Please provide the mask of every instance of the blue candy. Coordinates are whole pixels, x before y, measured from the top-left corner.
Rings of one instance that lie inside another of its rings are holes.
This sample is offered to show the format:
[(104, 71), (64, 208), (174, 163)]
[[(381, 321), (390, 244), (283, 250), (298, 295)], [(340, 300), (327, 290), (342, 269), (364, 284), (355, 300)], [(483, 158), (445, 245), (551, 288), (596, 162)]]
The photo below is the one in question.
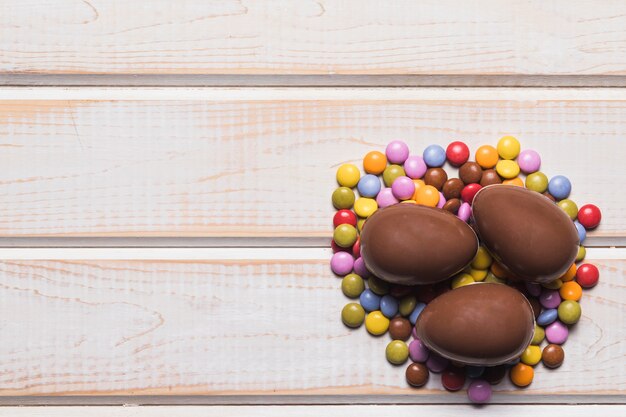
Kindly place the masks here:
[(556, 309), (548, 309), (541, 312), (536, 320), (537, 324), (541, 326), (545, 326), (550, 324), (552, 323), (557, 319), (558, 315), (558, 310)]
[(564, 199), (568, 197), (571, 191), (571, 184), (568, 178), (562, 175), (558, 175), (550, 179), (548, 186), (548, 190), (551, 195), (558, 201)]
[(359, 298), (360, 303), (364, 310), (368, 312), (374, 311), (379, 309), (380, 305), (381, 297), (374, 293), (369, 289), (365, 289), (361, 294)]
[(384, 316), (388, 318), (393, 318), (398, 312), (398, 301), (392, 296), (388, 294), (382, 297), (380, 301), (380, 309)]
[(446, 152), (442, 146), (436, 145), (430, 145), (424, 150), (423, 155), (423, 159), (427, 166), (432, 167), (441, 167), (444, 163), (446, 159)]
[(465, 371), (466, 375), (470, 378), (476, 378), (480, 377), (484, 373), (485, 367), (483, 366), (473, 366), (469, 365), (465, 367)]
[(582, 244), (586, 237), (586, 230), (584, 226), (577, 221), (574, 221), (574, 226), (575, 224), (578, 233), (580, 244)]
[(379, 177), (371, 174), (367, 174), (362, 177), (359, 181), (357, 187), (359, 193), (362, 197), (366, 197), (373, 198), (377, 196), (380, 191), (381, 187), (381, 183)]
[(416, 322), (419, 316), (423, 310), (426, 306), (427, 305), (421, 302), (418, 302), (415, 308), (409, 317), (409, 320), (411, 324), (415, 325)]

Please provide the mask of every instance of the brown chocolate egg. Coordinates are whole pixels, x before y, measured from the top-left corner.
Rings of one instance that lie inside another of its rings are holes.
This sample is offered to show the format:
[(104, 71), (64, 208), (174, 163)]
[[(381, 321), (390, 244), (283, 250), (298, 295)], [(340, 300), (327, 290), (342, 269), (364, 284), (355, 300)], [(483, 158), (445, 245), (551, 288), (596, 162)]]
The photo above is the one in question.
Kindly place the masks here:
[(498, 262), (510, 272), (512, 277), (532, 282), (545, 283), (553, 281), (563, 275), (576, 259), (579, 245), (579, 238), (574, 224), (563, 210), (539, 193), (520, 187), (505, 185), (492, 185), (481, 189), (475, 196), (472, 206), (475, 228), (482, 242)]
[(485, 366), (492, 366), (502, 364), (519, 357), (530, 343), (533, 336), (535, 323), (532, 309), (527, 299), (516, 289), (503, 284), (491, 283), (475, 283), (449, 291), (436, 298), (427, 305), (418, 318), (416, 325), (417, 336), (428, 348), (444, 357), (463, 364)]
[(430, 284), (444, 280), (459, 272), (469, 264), (477, 252), (478, 246), (476, 235), (468, 225), (449, 212), (440, 209), (412, 204), (398, 204), (378, 210), (369, 218), (360, 238), (360, 254), (367, 268), (375, 275), (388, 282), (405, 285)]

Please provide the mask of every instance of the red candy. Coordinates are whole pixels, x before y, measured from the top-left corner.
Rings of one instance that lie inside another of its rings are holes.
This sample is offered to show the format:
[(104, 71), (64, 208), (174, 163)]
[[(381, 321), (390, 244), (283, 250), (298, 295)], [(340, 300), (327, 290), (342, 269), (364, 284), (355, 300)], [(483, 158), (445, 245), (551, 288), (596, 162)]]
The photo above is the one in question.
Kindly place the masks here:
[(442, 374), (441, 379), (442, 384), (444, 388), (450, 391), (457, 391), (463, 388), (465, 381), (465, 375), (464, 370), (453, 366), (449, 366)]
[(598, 226), (601, 220), (601, 213), (600, 209), (596, 206), (592, 204), (583, 205), (579, 210), (577, 218), (580, 224), (584, 226), (587, 229), (592, 229)]
[(346, 209), (341, 209), (334, 214), (333, 220), (334, 228), (342, 224), (349, 224), (355, 227), (357, 226), (357, 219), (356, 215), (353, 211)]
[(333, 253), (335, 253), (341, 251), (346, 252), (350, 252), (348, 248), (345, 248), (338, 246), (334, 240), (331, 240), (331, 248)]
[(467, 185), (466, 185), (461, 192), (461, 196), (463, 200), (464, 201), (470, 204), (472, 204), (474, 198), (476, 194), (482, 187), (480, 184), (476, 183), (472, 183)]
[(352, 248), (352, 253), (355, 258), (361, 257), (360, 256), (360, 237), (357, 237), (357, 239)]
[(470, 153), (468, 146), (464, 142), (456, 141), (449, 144), (446, 150), (446, 156), (449, 162), (454, 166), (460, 166), (464, 164), (468, 160)]
[(583, 264), (578, 267), (576, 274), (576, 280), (581, 287), (585, 288), (589, 288), (594, 287), (597, 283), (599, 279), (599, 272), (596, 266), (592, 264)]

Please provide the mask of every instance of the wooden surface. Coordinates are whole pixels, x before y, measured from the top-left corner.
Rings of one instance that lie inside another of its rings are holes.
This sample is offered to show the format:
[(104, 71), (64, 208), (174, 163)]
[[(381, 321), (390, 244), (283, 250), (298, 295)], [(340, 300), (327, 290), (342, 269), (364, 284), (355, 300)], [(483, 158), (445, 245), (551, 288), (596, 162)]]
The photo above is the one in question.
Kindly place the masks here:
[(585, 0), (532, 1), (516, 0), (503, 3), (496, 0), (465, 1), (405, 0), (382, 3), (375, 0), (337, 0), (267, 1), (233, 0), (220, 1), (184, 0), (179, 1), (63, 0), (47, 2), (25, 0), (0, 2), (0, 71), (5, 73), (208, 74), (560, 74), (626, 74), (626, 16), (622, 0), (591, 1)]

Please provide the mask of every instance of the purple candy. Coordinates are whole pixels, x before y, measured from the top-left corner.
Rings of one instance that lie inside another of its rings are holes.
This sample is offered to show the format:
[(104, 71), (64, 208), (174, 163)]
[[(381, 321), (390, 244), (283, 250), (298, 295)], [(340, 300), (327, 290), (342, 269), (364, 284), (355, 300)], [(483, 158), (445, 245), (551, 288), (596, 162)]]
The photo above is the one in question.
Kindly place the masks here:
[(409, 356), (413, 362), (418, 362), (422, 363), (426, 362), (428, 358), (430, 353), (428, 349), (420, 340), (416, 338), (416, 339), (412, 341), (409, 345)]
[(541, 159), (539, 155), (536, 151), (529, 149), (521, 151), (518, 156), (517, 161), (521, 171), (524, 173), (529, 174), (538, 171), (541, 165)]
[(346, 252), (336, 252), (332, 257), (330, 262), (331, 270), (337, 275), (343, 276), (348, 274), (352, 272), (354, 264), (354, 258), (350, 253)]
[(417, 335), (415, 326), (413, 326), (411, 334), (415, 340), (416, 338), (417, 340)]
[(539, 284), (531, 282), (526, 282), (525, 285), (527, 290), (530, 295), (537, 297), (541, 294), (542, 288)]
[(407, 200), (411, 198), (415, 192), (415, 185), (410, 177), (404, 176), (398, 176), (394, 181), (392, 185), (392, 192), (395, 197), (400, 200)]
[(427, 366), (429, 370), (435, 373), (439, 373), (443, 371), (448, 366), (449, 360), (440, 356), (440, 355), (431, 352), (426, 362), (426, 366)]
[(389, 162), (393, 164), (403, 164), (409, 156), (409, 149), (407, 144), (401, 141), (396, 140), (389, 143), (386, 148), (386, 155)]
[(567, 340), (569, 332), (568, 327), (561, 322), (557, 320), (549, 325), (545, 329), (545, 336), (549, 343), (558, 344), (563, 344)]
[(370, 277), (371, 275), (370, 271), (366, 268), (364, 261), (361, 256), (354, 261), (354, 263), (353, 268), (355, 273), (365, 279)]
[(558, 307), (561, 301), (561, 298), (558, 290), (552, 290), (544, 288), (539, 298), (540, 303), (544, 308), (549, 309), (553, 309)]
[(390, 206), (399, 203), (399, 202), (394, 196), (391, 188), (383, 188), (376, 197), (376, 201), (379, 207), (382, 208)]
[(427, 169), (427, 166), (424, 161), (422, 157), (414, 155), (409, 157), (408, 157), (404, 163), (404, 169), (407, 176), (413, 179), (418, 179), (423, 177)]
[(467, 202), (463, 202), (465, 203), (462, 203), (458, 210), (457, 215), (458, 218), (466, 222), (468, 221), (471, 215), (471, 207)]
[(439, 192), (440, 197), (436, 207), (439, 208), (443, 208), (446, 202), (446, 200), (442, 192)]
[(491, 400), (492, 390), (490, 383), (482, 379), (476, 379), (471, 382), (468, 388), (467, 393), (468, 397), (471, 402), (479, 404), (487, 403)]

